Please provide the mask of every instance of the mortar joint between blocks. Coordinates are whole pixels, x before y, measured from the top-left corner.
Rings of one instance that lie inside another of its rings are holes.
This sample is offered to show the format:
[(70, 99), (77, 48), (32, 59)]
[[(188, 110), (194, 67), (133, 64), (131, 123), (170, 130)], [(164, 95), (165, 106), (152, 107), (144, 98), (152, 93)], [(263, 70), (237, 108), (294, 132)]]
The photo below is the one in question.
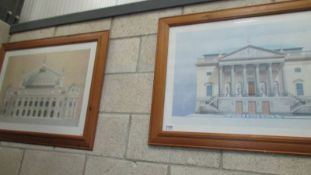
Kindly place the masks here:
[(88, 159), (88, 155), (85, 155), (85, 160), (83, 170), (83, 175), (87, 174), (86, 173), (86, 167)]
[(167, 175), (171, 175), (171, 166), (169, 164), (167, 170)]
[(222, 149), (220, 152), (219, 168), (222, 169), (223, 169), (223, 154), (224, 156)]
[(129, 120), (127, 128), (126, 144), (126, 146), (124, 154), (124, 158), (126, 159), (127, 157), (129, 144), (131, 128), (132, 122), (132, 114), (129, 115)]
[(20, 165), (18, 171), (18, 173), (16, 174), (21, 175), (21, 172), (23, 163), (26, 150), (27, 149), (21, 149), (24, 151), (22, 153), (22, 157), (20, 161)]
[(139, 72), (139, 65), (141, 58), (141, 54), (142, 50), (141, 52), (142, 42), (142, 37), (139, 37), (139, 44), (138, 53), (138, 57), (136, 67), (136, 72)]

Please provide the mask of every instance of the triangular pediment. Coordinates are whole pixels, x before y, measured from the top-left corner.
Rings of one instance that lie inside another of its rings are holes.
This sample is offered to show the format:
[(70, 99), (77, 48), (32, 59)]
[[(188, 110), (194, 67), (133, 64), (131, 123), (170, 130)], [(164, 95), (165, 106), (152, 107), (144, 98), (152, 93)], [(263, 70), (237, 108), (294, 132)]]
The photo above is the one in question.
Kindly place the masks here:
[(248, 59), (265, 58), (280, 58), (284, 56), (283, 54), (278, 52), (262, 48), (250, 45), (248, 45), (227, 55), (223, 57), (223, 60), (232, 60), (239, 59), (237, 60), (244, 59)]

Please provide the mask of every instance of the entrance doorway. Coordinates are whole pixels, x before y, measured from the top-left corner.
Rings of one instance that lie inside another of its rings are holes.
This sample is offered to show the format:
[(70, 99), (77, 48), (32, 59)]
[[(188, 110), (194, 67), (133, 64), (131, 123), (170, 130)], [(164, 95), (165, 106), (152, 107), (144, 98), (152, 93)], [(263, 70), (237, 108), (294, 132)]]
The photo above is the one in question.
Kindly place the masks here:
[(243, 112), (243, 105), (242, 101), (236, 101), (236, 113), (238, 114), (242, 114)]
[(248, 113), (253, 114), (257, 113), (256, 112), (256, 102), (254, 101), (249, 101), (248, 104)]
[(253, 82), (248, 82), (248, 96), (255, 96), (255, 83)]

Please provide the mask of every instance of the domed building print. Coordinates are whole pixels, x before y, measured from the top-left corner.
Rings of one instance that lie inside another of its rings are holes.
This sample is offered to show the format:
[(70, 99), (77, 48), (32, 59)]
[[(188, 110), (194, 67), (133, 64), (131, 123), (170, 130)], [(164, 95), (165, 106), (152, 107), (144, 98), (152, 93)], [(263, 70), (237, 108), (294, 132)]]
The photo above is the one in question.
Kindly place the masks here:
[[(86, 75), (87, 60), (85, 55), (90, 54), (85, 49), (84, 51), (66, 52), (47, 54), (27, 55), (12, 57), (8, 63), (8, 67), (6, 71), (6, 78), (2, 81), (0, 94), (1, 98), (0, 105), (0, 121), (11, 123), (22, 123), (64, 126), (77, 126), (79, 123), (82, 104), (82, 100)], [(72, 58), (76, 59), (77, 63), (72, 64)]]
[(80, 90), (77, 86), (73, 84), (68, 87), (67, 88), (63, 86), (63, 80), (64, 78), (62, 74), (51, 69), (45, 65), (43, 65), (38, 69), (31, 73), (29, 77), (25, 78), (21, 85), (19, 88), (9, 87), (6, 91), (1, 113), (2, 116), (8, 118), (23, 118), (55, 120), (74, 120), (78, 118), (77, 111), (77, 102)]

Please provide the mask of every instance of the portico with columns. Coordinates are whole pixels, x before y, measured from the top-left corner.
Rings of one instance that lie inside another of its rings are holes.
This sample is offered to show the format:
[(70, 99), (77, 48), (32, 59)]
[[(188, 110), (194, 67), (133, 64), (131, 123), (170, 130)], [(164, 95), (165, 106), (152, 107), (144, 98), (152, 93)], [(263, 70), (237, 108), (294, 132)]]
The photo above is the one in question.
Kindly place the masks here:
[(284, 78), (283, 60), (271, 60), (271, 62), (266, 61), (265, 63), (238, 62), (238, 64), (234, 62), (219, 62), (219, 96), (228, 96), (232, 97), (237, 96), (273, 96), (286, 95), (285, 81)]
[(5, 96), (0, 109), (0, 117), (5, 118), (6, 121), (19, 121), (46, 124), (65, 123), (69, 125), (77, 125), (79, 118), (79, 110), (80, 87), (74, 84), (71, 84), (67, 87), (64, 86), (64, 77), (62, 73), (55, 71), (44, 64), (37, 69), (27, 74), (22, 82), (20, 87), (10, 87), (6, 89), (4, 96)]
[(311, 87), (311, 81), (302, 74), (301, 71), (308, 72), (311, 68), (311, 52), (303, 52), (303, 48), (292, 48), (275, 50), (271, 50), (251, 45), (248, 45), (230, 53), (209, 54), (199, 59), (196, 64), (197, 68), (197, 94), (196, 113), (229, 113), (240, 114), (244, 113), (253, 114), (261, 114), (265, 115), (276, 114), (311, 113), (311, 94), (304, 92), (303, 86)]

